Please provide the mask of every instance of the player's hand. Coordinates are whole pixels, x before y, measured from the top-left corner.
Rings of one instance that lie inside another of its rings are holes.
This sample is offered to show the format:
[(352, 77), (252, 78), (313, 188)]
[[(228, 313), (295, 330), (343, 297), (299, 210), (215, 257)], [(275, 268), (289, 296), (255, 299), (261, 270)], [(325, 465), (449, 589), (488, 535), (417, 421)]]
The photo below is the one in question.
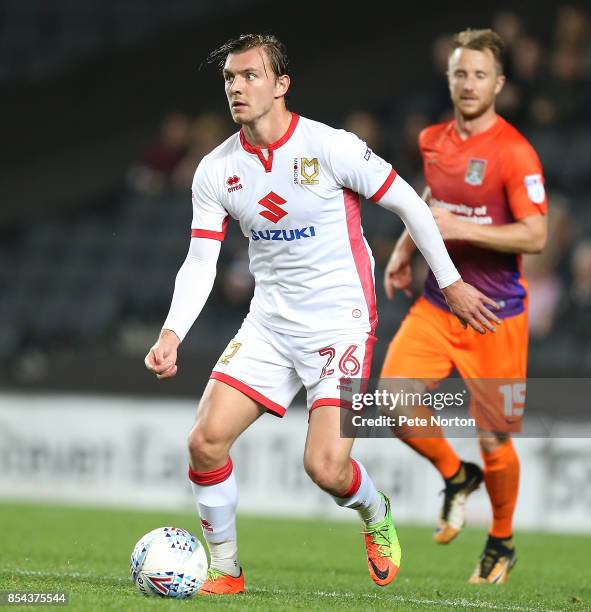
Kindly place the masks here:
[(181, 340), (177, 336), (172, 330), (162, 330), (157, 342), (151, 348), (144, 360), (145, 365), (147, 369), (155, 374), (158, 379), (164, 379), (173, 377), (176, 375), (178, 368), (176, 364), (177, 358), (177, 350)]
[(407, 297), (412, 297), (411, 285), (412, 281), (411, 254), (406, 252), (402, 249), (395, 248), (386, 267), (384, 278), (384, 287), (387, 298), (393, 300), (395, 290), (403, 291)]
[(441, 207), (432, 207), (431, 211), (441, 234), (444, 240), (458, 240), (466, 238), (466, 222), (461, 220), (458, 216), (446, 209)]
[(442, 292), (452, 313), (457, 317), (465, 328), (469, 325), (479, 333), (485, 334), (487, 329), (494, 333), (496, 330), (492, 323), (500, 325), (502, 321), (486, 306), (488, 305), (497, 310), (501, 307), (495, 301), (488, 297), (471, 285), (460, 279), (442, 290)]

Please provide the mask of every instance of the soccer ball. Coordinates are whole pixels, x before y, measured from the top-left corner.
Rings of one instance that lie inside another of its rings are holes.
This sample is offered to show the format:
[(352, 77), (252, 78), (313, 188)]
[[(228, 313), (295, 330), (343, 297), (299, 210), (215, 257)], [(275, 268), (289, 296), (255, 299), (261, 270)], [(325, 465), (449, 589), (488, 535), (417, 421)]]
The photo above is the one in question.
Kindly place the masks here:
[(206, 553), (199, 540), (186, 530), (175, 527), (162, 527), (149, 532), (138, 541), (131, 555), (130, 566), (131, 578), (140, 592), (147, 596), (155, 596), (185, 599), (195, 596), (206, 579), (208, 565)]

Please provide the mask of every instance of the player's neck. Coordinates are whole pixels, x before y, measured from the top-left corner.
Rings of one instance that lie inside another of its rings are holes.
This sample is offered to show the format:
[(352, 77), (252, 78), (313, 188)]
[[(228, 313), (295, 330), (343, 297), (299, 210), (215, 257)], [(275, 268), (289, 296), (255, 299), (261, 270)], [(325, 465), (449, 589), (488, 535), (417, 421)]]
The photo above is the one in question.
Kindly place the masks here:
[(292, 117), (291, 113), (284, 107), (271, 109), (271, 111), (253, 122), (242, 126), (243, 133), (248, 143), (252, 146), (266, 148), (271, 144), (279, 140), (288, 131)]
[(473, 119), (469, 119), (464, 117), (456, 110), (455, 114), (456, 130), (463, 141), (487, 130), (494, 125), (498, 117), (493, 105), (487, 111), (478, 117)]

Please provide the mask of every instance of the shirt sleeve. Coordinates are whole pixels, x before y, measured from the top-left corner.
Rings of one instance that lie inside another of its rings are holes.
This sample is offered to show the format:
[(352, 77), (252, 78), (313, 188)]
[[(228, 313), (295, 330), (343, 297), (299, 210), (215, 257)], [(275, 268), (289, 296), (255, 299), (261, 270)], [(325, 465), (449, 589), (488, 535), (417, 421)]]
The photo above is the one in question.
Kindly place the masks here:
[(194, 238), (206, 238), (223, 241), (225, 237), (229, 216), (212, 186), (211, 175), (207, 168), (207, 156), (199, 164), (195, 173), (192, 186), (192, 199), (193, 215), (190, 235)]
[(377, 204), (398, 214), (402, 219), (411, 237), (425, 258), (435, 277), (440, 288), (445, 288), (460, 279), (460, 275), (453, 263), (446, 249), (444, 242), (429, 208), (409, 184), (398, 175), (392, 185)]
[(171, 329), (178, 337), (182, 341), (197, 318), (206, 302), (211, 292), (216, 274), (216, 266), (221, 246), (220, 242), (200, 238), (190, 241), (189, 251), (183, 264), (177, 273), (173, 295), (169, 312), (162, 329)]
[(376, 202), (384, 195), (396, 177), (396, 172), (390, 164), (375, 154), (365, 143), (352, 133), (342, 130), (337, 130), (332, 140), (330, 150), (330, 162), (335, 178), (340, 185)]
[(519, 220), (529, 216), (540, 215), (546, 215), (548, 207), (545, 189), (545, 183), (541, 163), (534, 149), (527, 141), (513, 143), (507, 147), (504, 163), (504, 180), (507, 197), (514, 219)]

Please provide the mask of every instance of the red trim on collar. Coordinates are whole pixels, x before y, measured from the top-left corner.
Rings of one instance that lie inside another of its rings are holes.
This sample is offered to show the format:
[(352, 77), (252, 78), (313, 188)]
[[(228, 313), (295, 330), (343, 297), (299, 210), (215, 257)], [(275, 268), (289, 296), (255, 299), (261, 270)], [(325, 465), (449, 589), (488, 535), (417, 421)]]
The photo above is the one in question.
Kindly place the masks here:
[(273, 160), (273, 152), (287, 142), (293, 134), (299, 121), (300, 116), (292, 112), (290, 124), (286, 132), (280, 139), (266, 147), (268, 150), (268, 158), (265, 157), (262, 151), (262, 147), (250, 145), (247, 141), (242, 128), (239, 133), (241, 146), (249, 153), (256, 154), (264, 167), (266, 172), (271, 172)]
[(296, 128), (299, 121), (300, 116), (295, 113), (291, 113), (291, 119), (290, 124), (287, 130), (283, 136), (278, 140), (270, 145), (269, 144), (269, 148), (275, 150), (283, 145), (290, 139), (294, 132)]

